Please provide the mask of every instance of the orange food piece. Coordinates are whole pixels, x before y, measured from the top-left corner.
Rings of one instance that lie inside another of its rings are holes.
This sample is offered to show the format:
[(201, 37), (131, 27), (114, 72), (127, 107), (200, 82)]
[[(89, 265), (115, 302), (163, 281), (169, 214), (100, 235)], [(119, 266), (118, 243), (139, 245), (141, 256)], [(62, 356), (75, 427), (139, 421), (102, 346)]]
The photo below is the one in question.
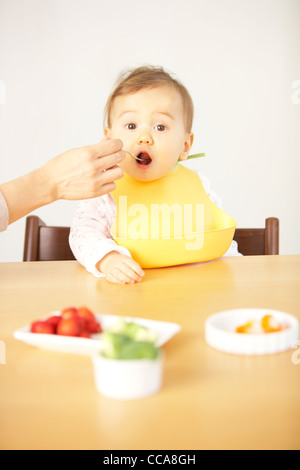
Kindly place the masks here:
[(253, 322), (249, 322), (245, 324), (236, 328), (236, 332), (244, 334), (251, 333), (252, 327), (253, 329), (254, 324)]
[(236, 327), (236, 333), (248, 334), (252, 334), (263, 333), (261, 334), (279, 332), (289, 327), (285, 325), (281, 325), (272, 315), (266, 315), (262, 318), (261, 322), (257, 321), (257, 322), (252, 321), (248, 322), (243, 325)]
[(283, 329), (284, 329), (282, 325), (277, 321), (276, 321), (272, 315), (266, 315), (262, 318), (261, 325), (265, 333), (277, 332), (282, 330)]

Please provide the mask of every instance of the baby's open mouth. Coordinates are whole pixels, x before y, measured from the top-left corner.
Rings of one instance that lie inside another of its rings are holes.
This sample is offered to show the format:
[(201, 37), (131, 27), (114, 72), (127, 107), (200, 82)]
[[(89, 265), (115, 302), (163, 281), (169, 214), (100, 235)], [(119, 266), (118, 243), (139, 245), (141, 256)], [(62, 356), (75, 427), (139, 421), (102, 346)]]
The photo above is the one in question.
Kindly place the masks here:
[(139, 165), (146, 166), (150, 165), (152, 161), (151, 157), (146, 152), (142, 152), (138, 154), (137, 158), (137, 162)]

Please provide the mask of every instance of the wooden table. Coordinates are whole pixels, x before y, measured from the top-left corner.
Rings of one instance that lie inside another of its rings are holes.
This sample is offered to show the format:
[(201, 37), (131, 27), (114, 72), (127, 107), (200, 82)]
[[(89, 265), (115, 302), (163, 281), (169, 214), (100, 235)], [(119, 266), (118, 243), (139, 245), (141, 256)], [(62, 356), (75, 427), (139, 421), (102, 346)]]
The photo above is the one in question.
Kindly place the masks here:
[[(243, 307), (261, 307), (286, 311), (300, 318), (300, 255), (225, 258), (207, 263), (170, 268), (148, 270), (142, 283), (135, 285), (113, 285), (88, 273), (75, 261), (60, 262), (6, 263), (0, 264), (0, 338), (6, 346), (6, 364), (0, 365), (0, 449), (140, 449), (151, 450), (186, 449), (300, 449), (300, 349), (297, 364), (292, 359), (293, 350), (271, 356), (249, 357), (230, 355), (212, 349), (204, 342), (204, 323), (207, 316), (221, 310)], [(166, 355), (163, 386), (160, 392), (154, 396), (135, 401), (117, 401), (100, 396), (95, 389), (91, 357), (42, 350), (15, 340), (12, 333), (22, 326), (53, 311), (71, 305), (86, 305), (98, 313), (142, 317), (179, 323), (183, 329), (163, 347)]]

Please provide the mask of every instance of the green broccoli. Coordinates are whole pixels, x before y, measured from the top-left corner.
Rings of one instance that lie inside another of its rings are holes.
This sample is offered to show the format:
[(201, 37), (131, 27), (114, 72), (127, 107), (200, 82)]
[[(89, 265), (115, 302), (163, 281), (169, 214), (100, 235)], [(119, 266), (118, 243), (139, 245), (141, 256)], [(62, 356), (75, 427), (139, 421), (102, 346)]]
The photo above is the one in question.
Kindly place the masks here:
[(158, 337), (156, 332), (138, 324), (134, 322), (126, 322), (124, 318), (120, 318), (114, 325), (110, 327), (109, 332), (120, 333), (128, 336), (132, 339), (136, 341), (146, 341), (151, 343), (155, 343)]
[(102, 336), (103, 344), (103, 350), (102, 352), (104, 356), (109, 358), (116, 359), (121, 355), (122, 350), (124, 347), (126, 343), (130, 341), (130, 338), (126, 335), (117, 333), (105, 332), (104, 332)]
[(124, 346), (122, 350), (120, 359), (156, 359), (158, 356), (158, 350), (153, 344), (146, 341), (128, 341)]
[(102, 355), (108, 358), (115, 359), (140, 359), (144, 358), (153, 359), (157, 358), (159, 351), (153, 344), (147, 341), (136, 341), (131, 338), (126, 334), (120, 333), (105, 332), (102, 337), (103, 339), (103, 348)]

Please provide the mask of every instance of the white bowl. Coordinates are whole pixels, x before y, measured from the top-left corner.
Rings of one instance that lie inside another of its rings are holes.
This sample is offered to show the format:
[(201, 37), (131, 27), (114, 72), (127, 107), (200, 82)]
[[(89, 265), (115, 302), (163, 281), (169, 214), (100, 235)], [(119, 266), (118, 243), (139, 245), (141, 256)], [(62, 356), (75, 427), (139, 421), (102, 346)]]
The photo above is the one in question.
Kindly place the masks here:
[[(213, 348), (224, 352), (243, 355), (266, 355), (285, 351), (290, 349), (295, 341), (299, 339), (299, 321), (294, 316), (287, 313), (268, 309), (235, 309), (217, 313), (209, 317), (205, 323), (205, 340)], [(286, 324), (290, 327), (279, 332), (269, 333), (247, 334), (236, 333), (235, 328), (253, 320), (260, 320), (265, 315), (271, 315), (282, 324)]]
[(161, 390), (163, 373), (163, 353), (160, 351), (158, 358), (153, 360), (149, 359), (119, 360), (106, 358), (99, 354), (94, 354), (92, 357), (94, 372), (95, 383), (97, 391), (104, 396), (120, 400), (129, 400), (143, 398), (154, 394)]

